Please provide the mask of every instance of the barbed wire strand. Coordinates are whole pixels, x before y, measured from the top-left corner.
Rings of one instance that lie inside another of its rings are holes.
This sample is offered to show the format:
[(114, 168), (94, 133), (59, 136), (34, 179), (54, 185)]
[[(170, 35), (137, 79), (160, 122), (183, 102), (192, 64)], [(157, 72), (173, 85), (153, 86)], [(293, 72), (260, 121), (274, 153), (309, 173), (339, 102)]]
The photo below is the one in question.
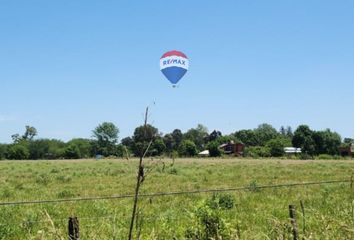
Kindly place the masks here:
[[(350, 183), (352, 180), (332, 180), (328, 181), (311, 182), (295, 183), (289, 183), (273, 185), (260, 185), (239, 187), (231, 188), (215, 189), (193, 190), (183, 191), (167, 192), (145, 193), (139, 194), (139, 197), (158, 197), (167, 196), (184, 195), (204, 193), (208, 193), (227, 192), (248, 190), (257, 189), (279, 188), (286, 187), (293, 187), (300, 186), (319, 185), (325, 184), (344, 183)], [(135, 197), (134, 194), (122, 194), (124, 195), (101, 196), (89, 197), (75, 198), (63, 199), (41, 200), (26, 201), (6, 202), (0, 202), (0, 206), (20, 205), (39, 204), (63, 203), (68, 202), (90, 201), (101, 200), (124, 199)]]

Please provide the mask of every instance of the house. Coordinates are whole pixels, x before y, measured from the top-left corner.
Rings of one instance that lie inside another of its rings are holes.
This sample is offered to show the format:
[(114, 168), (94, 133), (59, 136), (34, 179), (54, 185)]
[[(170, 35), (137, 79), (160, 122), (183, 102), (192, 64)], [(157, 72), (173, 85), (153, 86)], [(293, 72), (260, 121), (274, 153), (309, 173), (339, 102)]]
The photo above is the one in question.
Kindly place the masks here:
[(284, 150), (285, 153), (288, 154), (294, 154), (303, 152), (301, 150), (301, 148), (291, 147), (285, 147)]
[(209, 156), (209, 150), (205, 150), (199, 153), (198, 152), (198, 156), (205, 157)]
[(233, 154), (237, 156), (243, 156), (244, 149), (245, 145), (241, 143), (235, 143), (232, 141), (229, 142), (221, 145), (220, 144), (219, 148), (221, 151), (222, 149), (225, 154)]
[(339, 151), (341, 156), (345, 156), (354, 157), (354, 144), (349, 145), (351, 146), (341, 147), (340, 146)]

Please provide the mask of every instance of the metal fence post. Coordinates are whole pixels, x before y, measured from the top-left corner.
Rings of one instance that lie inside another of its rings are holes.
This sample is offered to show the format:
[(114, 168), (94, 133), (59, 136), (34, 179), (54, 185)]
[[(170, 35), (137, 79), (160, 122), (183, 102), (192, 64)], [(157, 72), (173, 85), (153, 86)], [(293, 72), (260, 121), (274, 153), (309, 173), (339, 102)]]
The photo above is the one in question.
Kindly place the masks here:
[(294, 240), (298, 240), (298, 228), (296, 218), (295, 206), (293, 205), (289, 205), (289, 213), (292, 226), (293, 238)]
[(78, 217), (69, 217), (68, 226), (68, 230), (69, 240), (78, 240), (80, 239), (79, 226), (79, 222), (77, 218)]

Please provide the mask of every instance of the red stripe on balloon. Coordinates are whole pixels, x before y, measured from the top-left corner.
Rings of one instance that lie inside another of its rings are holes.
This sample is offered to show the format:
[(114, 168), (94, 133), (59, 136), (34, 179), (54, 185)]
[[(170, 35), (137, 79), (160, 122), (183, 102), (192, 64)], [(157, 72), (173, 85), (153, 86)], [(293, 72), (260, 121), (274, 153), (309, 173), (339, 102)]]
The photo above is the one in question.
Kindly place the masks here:
[(177, 56), (187, 58), (187, 56), (183, 53), (179, 51), (174, 50), (172, 51), (167, 52), (160, 58), (163, 58), (173, 56)]

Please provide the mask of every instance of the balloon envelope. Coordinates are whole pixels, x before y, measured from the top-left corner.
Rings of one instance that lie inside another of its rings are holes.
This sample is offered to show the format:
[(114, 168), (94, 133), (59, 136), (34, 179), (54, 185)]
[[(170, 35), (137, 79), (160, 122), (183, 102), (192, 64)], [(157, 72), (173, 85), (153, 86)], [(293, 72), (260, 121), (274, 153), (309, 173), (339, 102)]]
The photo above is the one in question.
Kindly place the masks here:
[(177, 84), (180, 79), (184, 76), (187, 71), (189, 67), (189, 61), (186, 55), (182, 52), (173, 50), (173, 51), (166, 52), (160, 59), (160, 69), (167, 79), (173, 84)]

